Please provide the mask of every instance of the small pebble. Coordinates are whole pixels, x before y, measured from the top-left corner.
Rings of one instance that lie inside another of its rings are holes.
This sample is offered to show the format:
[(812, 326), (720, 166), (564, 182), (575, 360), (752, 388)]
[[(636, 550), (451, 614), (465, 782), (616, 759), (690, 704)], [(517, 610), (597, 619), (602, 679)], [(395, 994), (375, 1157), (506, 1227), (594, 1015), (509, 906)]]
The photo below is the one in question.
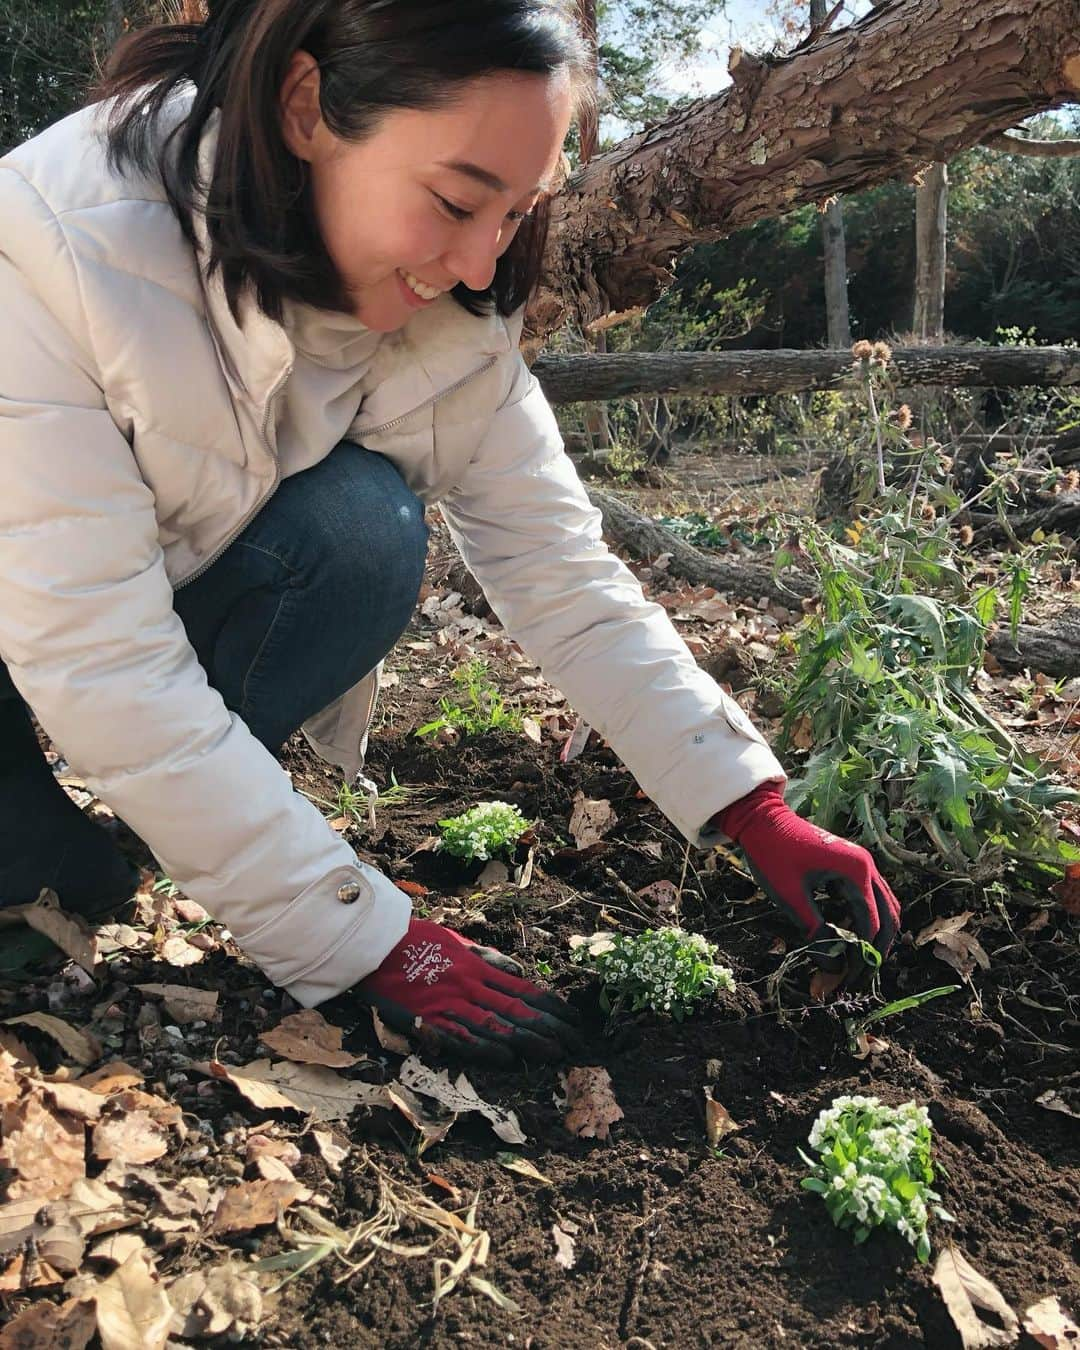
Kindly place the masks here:
[(174, 1040), (183, 1043), (185, 1039), (184, 1032), (180, 1027), (170, 1024), (163, 1028), (164, 1034)]

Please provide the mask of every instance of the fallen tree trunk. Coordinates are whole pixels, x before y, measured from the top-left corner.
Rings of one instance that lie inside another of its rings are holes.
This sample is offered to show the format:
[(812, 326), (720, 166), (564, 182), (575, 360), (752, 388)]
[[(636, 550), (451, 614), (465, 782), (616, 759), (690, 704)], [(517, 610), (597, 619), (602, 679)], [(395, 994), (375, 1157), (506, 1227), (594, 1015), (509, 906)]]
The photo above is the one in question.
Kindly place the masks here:
[[(728, 594), (755, 600), (766, 597), (795, 610), (801, 607), (802, 601), (818, 595), (814, 580), (790, 568), (776, 576), (768, 561), (714, 558), (677, 537), (665, 527), (648, 518), (611, 493), (591, 487), (588, 495), (603, 515), (605, 534), (610, 542), (641, 561), (651, 561), (662, 555), (670, 555), (665, 569), (669, 575), (693, 585), (708, 585)], [(1005, 627), (991, 635), (987, 648), (1004, 669), (1015, 670), (1027, 667), (1059, 678), (1080, 675), (1080, 608), (1071, 608), (1044, 626), (1020, 624), (1015, 643)]]
[(892, 0), (883, 0), (857, 22), (785, 57), (758, 58), (735, 49), (730, 62), (732, 86), (715, 97), (695, 101), (581, 167), (553, 202), (543, 284), (529, 310), (529, 330), (539, 339), (573, 316), (584, 326), (652, 303), (671, 282), (673, 262), (688, 248), (757, 221), (895, 178), (912, 179), (928, 162), (952, 160), (959, 152), (1042, 111), (1073, 101), (1080, 90), (1080, 0)]
[[(765, 395), (831, 388), (852, 377), (853, 361), (849, 350), (780, 350), (768, 351), (700, 352), (641, 352), (569, 357), (541, 356), (531, 367), (551, 403), (601, 401), (624, 397), (687, 394)], [(894, 348), (891, 374), (900, 386), (1000, 387), (1080, 385), (1080, 349), (1060, 347), (1000, 347), (961, 346)]]
[(986, 513), (972, 513), (972, 524), (975, 528), (976, 543), (1012, 542), (1012, 537), (1022, 541), (1029, 540), (1039, 529), (1047, 535), (1055, 533), (1072, 538), (1080, 537), (1080, 493), (1062, 493), (1057, 495), (1039, 494), (1036, 507), (1021, 512), (1012, 510), (1007, 513), (1007, 528), (997, 516)]

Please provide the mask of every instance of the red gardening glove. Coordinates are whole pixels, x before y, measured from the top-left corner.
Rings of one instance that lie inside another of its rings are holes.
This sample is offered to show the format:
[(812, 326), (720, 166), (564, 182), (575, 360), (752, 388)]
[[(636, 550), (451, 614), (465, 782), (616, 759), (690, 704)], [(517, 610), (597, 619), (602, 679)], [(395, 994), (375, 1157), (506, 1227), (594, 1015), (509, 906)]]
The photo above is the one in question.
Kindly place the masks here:
[(520, 965), (497, 951), (470, 943), (452, 930), (428, 920), (413, 918), (404, 937), (375, 972), (359, 982), (354, 991), (377, 1010), (385, 1022), (403, 1033), (415, 1035), (434, 1048), (499, 1065), (511, 1065), (517, 1056), (545, 1060), (557, 1059), (583, 1046), (575, 1027), (576, 1013), (560, 998), (523, 979)]
[(715, 824), (743, 848), (753, 876), (766, 895), (801, 927), (811, 944), (819, 944), (814, 959), (825, 969), (838, 970), (846, 966), (845, 984), (851, 989), (868, 982), (875, 969), (847, 944), (848, 958), (833, 955), (825, 949), (836, 932), (824, 919), (812, 896), (820, 888), (846, 901), (852, 913), (854, 931), (886, 957), (896, 935), (900, 919), (900, 904), (879, 872), (871, 854), (861, 846), (839, 838), (796, 815), (783, 801), (781, 787), (767, 782), (716, 815)]

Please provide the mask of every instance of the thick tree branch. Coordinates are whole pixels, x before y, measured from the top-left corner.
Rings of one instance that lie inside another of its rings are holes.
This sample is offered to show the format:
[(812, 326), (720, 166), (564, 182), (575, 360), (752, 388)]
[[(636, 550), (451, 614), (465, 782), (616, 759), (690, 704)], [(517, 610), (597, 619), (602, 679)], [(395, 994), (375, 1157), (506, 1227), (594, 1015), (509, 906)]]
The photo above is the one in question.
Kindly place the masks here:
[(886, 0), (860, 21), (788, 57), (763, 59), (737, 54), (731, 88), (717, 97), (697, 101), (581, 168), (554, 204), (547, 260), (548, 278), (529, 311), (532, 330), (540, 338), (572, 315), (584, 326), (605, 315), (647, 306), (670, 284), (673, 261), (690, 245), (716, 239), (759, 219), (898, 177), (911, 177), (928, 162), (947, 159), (1034, 114), (1073, 101), (1080, 90), (1080, 0)]
[(983, 143), (986, 147), (1006, 153), (1039, 158), (1059, 158), (1072, 157), (1080, 154), (1080, 140), (1065, 138), (1048, 140), (1024, 137), (1011, 132), (998, 132), (988, 137)]

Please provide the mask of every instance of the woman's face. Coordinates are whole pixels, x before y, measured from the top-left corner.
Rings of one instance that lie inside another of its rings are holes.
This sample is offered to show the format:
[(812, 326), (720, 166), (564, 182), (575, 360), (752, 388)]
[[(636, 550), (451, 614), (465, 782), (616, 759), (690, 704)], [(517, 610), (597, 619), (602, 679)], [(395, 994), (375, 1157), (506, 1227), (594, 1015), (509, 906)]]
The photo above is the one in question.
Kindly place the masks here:
[(572, 112), (572, 89), (566, 76), (504, 73), (479, 78), (462, 86), (454, 101), (439, 110), (391, 110), (360, 144), (342, 140), (329, 130), (318, 111), (318, 68), (307, 53), (296, 53), (282, 92), (283, 133), (289, 149), (309, 163), (313, 201), (322, 238), (352, 297), (354, 313), (368, 328), (386, 333), (402, 327), (412, 315), (461, 282), (476, 291), (491, 285), (498, 257), (509, 247), (522, 219), (554, 177)]

